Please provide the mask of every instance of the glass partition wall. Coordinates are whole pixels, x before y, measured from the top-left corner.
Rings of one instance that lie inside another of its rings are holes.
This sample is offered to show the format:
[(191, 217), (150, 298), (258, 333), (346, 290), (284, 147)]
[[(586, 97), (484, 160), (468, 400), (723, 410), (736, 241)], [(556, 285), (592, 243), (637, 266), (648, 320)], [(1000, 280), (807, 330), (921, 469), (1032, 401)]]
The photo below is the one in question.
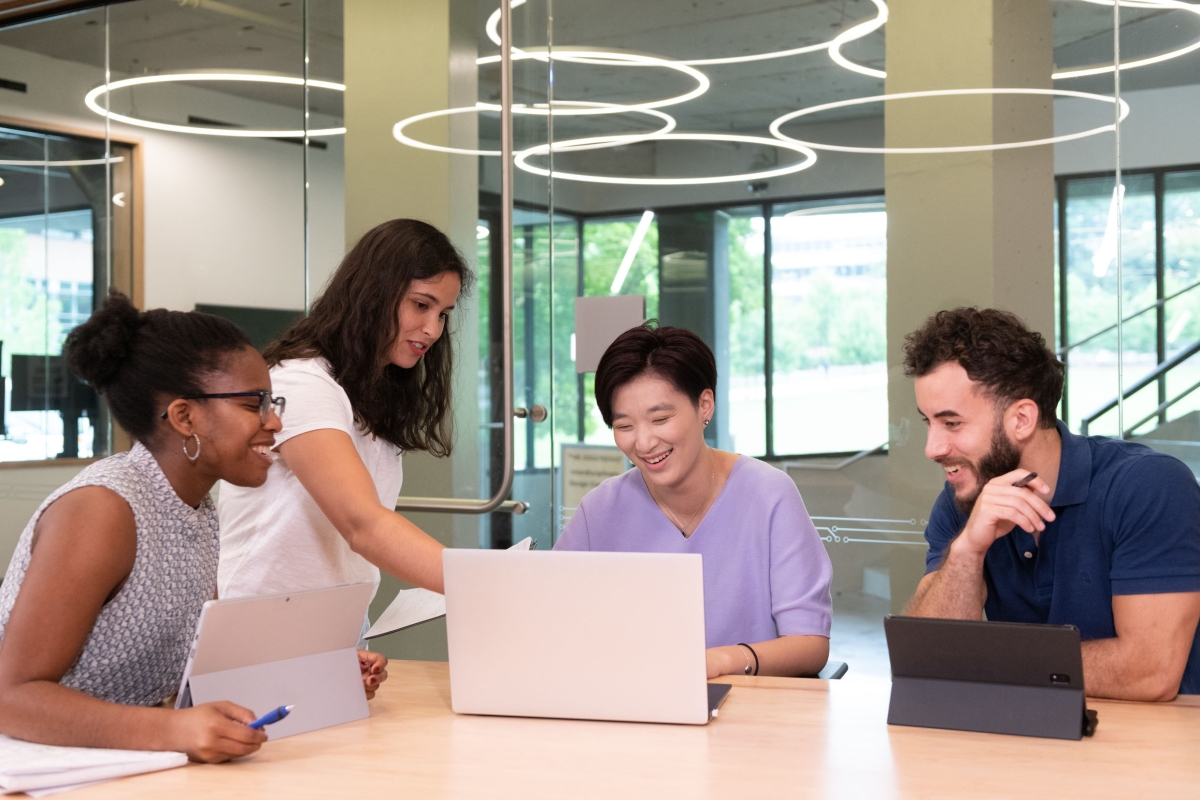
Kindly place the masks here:
[[(936, 309), (964, 304), (1008, 306), (1057, 344), (1070, 367), (1063, 419), (1184, 453), (1200, 438), (1190, 354), (1200, 327), (1193, 306), (1199, 155), (1188, 132), (1197, 70), (1195, 5), (1171, 0), (1069, 0), (1023, 4), (832, 0), (730, 4), (512, 1), (510, 82), (500, 62), (503, 29), (497, 4), (446, 0), (367, 7), (326, 0), (176, 4), (136, 0), (0, 30), (0, 269), (6, 414), (0, 459), (28, 461), (70, 454), (105, 454), (111, 435), (100, 401), (77, 398), (76, 433), (52, 393), (54, 360), (65, 334), (116, 284), (147, 306), (213, 309), (253, 328), (264, 344), (313, 300), (349, 245), (375, 222), (416, 215), (444, 228), (477, 268), (477, 285), (451, 323), (458, 339), (455, 454), (444, 463), (406, 455), (406, 494), (484, 499), (504, 488), (506, 424), (512, 424), (512, 491), (526, 513), (413, 516), (450, 545), (504, 547), (530, 534), (548, 549), (580, 496), (572, 459), (612, 454), (613, 440), (595, 408), (592, 373), (575, 371), (575, 298), (642, 295), (648, 318), (695, 329), (716, 352), (721, 380), (711, 445), (770, 461), (794, 478), (834, 561), (834, 655), (859, 672), (887, 674), (879, 617), (901, 609), (923, 571), (923, 522), (941, 485), (941, 471), (923, 457), (924, 431), (901, 365), (903, 335)], [(505, 281), (502, 106), (507, 87), (512, 96), (511, 277)], [(524, 416), (505, 421), (505, 286), (511, 286), (512, 401)], [(396, 656), (438, 652), (417, 633), (394, 647)], [(95, 159), (101, 163), (66, 167), (42, 162)], [(15, 376), (12, 355), (32, 372)]]

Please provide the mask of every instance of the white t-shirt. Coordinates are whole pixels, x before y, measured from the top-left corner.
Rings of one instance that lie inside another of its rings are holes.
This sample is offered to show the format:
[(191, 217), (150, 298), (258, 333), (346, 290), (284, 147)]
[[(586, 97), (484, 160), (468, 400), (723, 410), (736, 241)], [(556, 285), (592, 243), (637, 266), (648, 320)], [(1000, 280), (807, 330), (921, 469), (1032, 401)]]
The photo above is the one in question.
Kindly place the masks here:
[[(379, 587), (380, 569), (353, 551), (299, 481), (281, 454), (277, 453), (264, 486), (250, 489), (222, 483), (218, 498), (221, 544), (218, 578), (219, 595), (223, 598), (305, 590), (368, 581)], [(282, 431), (276, 435), (277, 446), (300, 434), (322, 429), (340, 430), (348, 434), (374, 482), (381, 505), (391, 510), (397, 503), (402, 481), (400, 451), (395, 445), (366, 433), (355, 424), (351, 404), (345, 391), (330, 376), (328, 362), (321, 358), (288, 360), (270, 369), (273, 394), (287, 399)]]

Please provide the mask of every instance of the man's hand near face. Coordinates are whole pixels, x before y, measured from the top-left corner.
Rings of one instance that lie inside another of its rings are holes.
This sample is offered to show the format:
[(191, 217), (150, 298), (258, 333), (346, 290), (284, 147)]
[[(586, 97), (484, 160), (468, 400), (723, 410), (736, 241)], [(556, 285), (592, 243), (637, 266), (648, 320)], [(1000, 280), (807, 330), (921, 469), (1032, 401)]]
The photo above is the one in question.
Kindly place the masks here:
[(983, 571), (985, 554), (994, 542), (1017, 526), (1037, 537), (1056, 516), (1045, 499), (1051, 495), (1050, 487), (1039, 478), (1034, 478), (1023, 487), (1013, 486), (1027, 476), (1028, 470), (1018, 469), (989, 481), (979, 493), (965, 528), (951, 545), (941, 567), (923, 578), (905, 613), (914, 616), (961, 619), (981, 619), (986, 598)]

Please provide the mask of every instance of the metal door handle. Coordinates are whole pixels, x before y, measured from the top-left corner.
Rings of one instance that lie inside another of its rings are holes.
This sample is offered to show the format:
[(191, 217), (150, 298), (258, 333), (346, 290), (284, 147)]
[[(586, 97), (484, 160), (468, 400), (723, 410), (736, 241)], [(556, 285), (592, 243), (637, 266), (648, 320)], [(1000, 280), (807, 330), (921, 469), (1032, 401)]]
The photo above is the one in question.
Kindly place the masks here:
[(511, 9), (509, 0), (500, 0), (501, 66), (501, 269), (502, 319), (503, 415), (504, 469), (500, 486), (494, 496), (486, 500), (451, 498), (400, 497), (395, 510), (464, 514), (484, 514), (494, 512), (524, 513), (527, 507), (523, 502), (506, 500), (514, 480), (513, 394), (513, 169)]
[(528, 418), (533, 422), (538, 423), (545, 421), (548, 417), (548, 411), (544, 405), (536, 404), (527, 409), (522, 407), (515, 408), (513, 414), (517, 418), (523, 419)]

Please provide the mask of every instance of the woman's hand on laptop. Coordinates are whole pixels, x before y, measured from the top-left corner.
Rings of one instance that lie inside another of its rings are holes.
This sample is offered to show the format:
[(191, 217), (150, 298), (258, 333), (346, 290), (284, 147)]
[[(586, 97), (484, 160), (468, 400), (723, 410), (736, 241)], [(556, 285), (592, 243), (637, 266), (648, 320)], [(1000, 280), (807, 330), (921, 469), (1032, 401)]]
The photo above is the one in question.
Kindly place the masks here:
[(750, 674), (745, 672), (745, 664), (749, 664), (749, 658), (744, 648), (736, 645), (731, 646), (708, 648), (706, 652), (707, 678), (711, 679), (730, 674)]
[(259, 749), (268, 737), (264, 731), (248, 727), (257, 717), (252, 711), (230, 702), (204, 703), (189, 709), (169, 712), (173, 715), (173, 721), (170, 749), (185, 752), (192, 761), (216, 763), (251, 754)]
[(364, 688), (368, 700), (373, 699), (378, 688), (387, 679), (388, 675), (386, 668), (388, 661), (387, 657), (381, 654), (359, 649), (358, 654)]

